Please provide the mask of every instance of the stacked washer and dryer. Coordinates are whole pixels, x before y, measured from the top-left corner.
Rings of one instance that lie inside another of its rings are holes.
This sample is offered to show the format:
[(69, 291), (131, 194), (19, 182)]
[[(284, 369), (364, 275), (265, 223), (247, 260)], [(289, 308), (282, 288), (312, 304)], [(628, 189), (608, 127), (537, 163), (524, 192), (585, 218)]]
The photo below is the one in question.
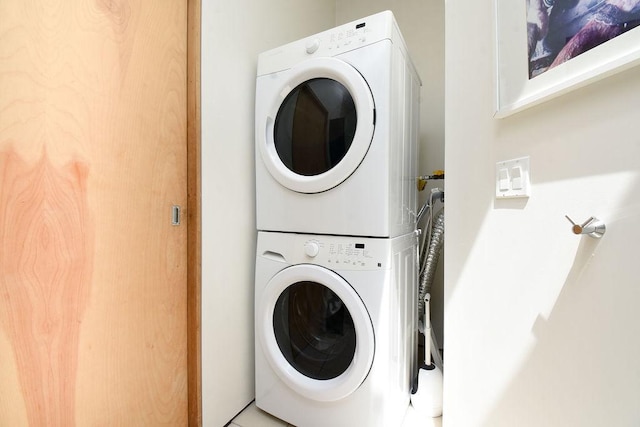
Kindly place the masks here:
[(417, 291), (416, 178), (420, 80), (408, 55), (406, 46), (391, 12), (386, 11), (306, 38), (260, 54), (256, 86), (256, 197), (258, 235), (256, 261), (255, 304), (256, 406), (296, 426), (400, 426), (409, 403), (411, 387), (416, 375)]

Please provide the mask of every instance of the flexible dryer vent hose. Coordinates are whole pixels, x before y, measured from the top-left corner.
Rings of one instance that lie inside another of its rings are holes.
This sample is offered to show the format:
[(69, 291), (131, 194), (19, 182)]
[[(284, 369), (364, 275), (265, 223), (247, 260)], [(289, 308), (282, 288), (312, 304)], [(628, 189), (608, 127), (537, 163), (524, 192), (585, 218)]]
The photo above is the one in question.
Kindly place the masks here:
[(426, 294), (431, 292), (431, 289), (435, 279), (435, 274), (439, 257), (444, 241), (444, 208), (437, 215), (434, 221), (430, 240), (426, 256), (424, 272), (420, 278), (418, 305), (418, 313), (424, 313), (424, 299)]

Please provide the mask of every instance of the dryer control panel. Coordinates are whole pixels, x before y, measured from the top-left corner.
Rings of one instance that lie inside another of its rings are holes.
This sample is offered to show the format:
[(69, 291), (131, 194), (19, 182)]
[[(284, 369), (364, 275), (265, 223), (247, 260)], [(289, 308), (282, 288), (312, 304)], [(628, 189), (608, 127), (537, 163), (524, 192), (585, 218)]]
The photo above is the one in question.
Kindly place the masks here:
[(257, 76), (263, 75), (287, 69), (300, 62), (311, 57), (328, 56), (335, 56), (386, 39), (392, 42), (401, 37), (393, 16), (389, 10), (354, 21), (262, 53), (258, 56), (258, 65)]

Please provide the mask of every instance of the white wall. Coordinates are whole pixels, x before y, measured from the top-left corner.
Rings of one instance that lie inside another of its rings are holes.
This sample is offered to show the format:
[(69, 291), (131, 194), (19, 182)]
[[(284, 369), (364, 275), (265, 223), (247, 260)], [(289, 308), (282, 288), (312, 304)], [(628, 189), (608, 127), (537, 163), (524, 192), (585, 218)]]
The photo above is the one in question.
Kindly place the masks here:
[[(420, 126), (420, 151), (419, 174), (430, 174), (436, 170), (444, 168), (444, 15), (444, 0), (336, 0), (336, 21), (338, 25), (385, 10), (392, 10), (407, 45), (408, 50), (422, 80)], [(440, 344), (443, 345), (443, 273), (443, 258), (441, 258), (436, 275), (436, 279), (432, 293), (432, 323)], [(431, 188), (437, 187), (444, 188), (444, 181), (429, 181), (426, 191), (420, 193), (421, 201), (425, 200)]]
[[(494, 24), (490, 2), (446, 1), (446, 146), (447, 196), (445, 266), (445, 426), (631, 426), (640, 423), (640, 318), (638, 307), (640, 299), (637, 248), (640, 236), (640, 133), (637, 126), (640, 109), (640, 66), (505, 119), (493, 119), (494, 72)], [(496, 201), (494, 197), (495, 162), (530, 155), (533, 185), (529, 201)], [(593, 214), (606, 222), (607, 232), (600, 241), (572, 235), (565, 214), (582, 221)]]
[(254, 398), (254, 378), (253, 297), (255, 250), (254, 97), (257, 54), (263, 51), (332, 27), (335, 22), (335, 6), (333, 0), (271, 0), (267, 2), (207, 0), (203, 0), (202, 7), (202, 266), (202, 370), (203, 426), (222, 426)]

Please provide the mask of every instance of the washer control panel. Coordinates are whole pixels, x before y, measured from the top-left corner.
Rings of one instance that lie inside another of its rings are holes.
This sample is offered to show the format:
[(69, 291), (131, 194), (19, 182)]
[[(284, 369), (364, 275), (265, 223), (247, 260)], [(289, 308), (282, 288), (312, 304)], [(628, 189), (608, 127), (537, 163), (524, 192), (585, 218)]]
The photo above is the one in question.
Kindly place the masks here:
[(387, 239), (334, 236), (307, 236), (299, 245), (300, 253), (304, 254), (303, 258), (297, 257), (296, 262), (306, 262), (326, 266), (338, 270), (376, 270), (389, 268), (389, 240)]

